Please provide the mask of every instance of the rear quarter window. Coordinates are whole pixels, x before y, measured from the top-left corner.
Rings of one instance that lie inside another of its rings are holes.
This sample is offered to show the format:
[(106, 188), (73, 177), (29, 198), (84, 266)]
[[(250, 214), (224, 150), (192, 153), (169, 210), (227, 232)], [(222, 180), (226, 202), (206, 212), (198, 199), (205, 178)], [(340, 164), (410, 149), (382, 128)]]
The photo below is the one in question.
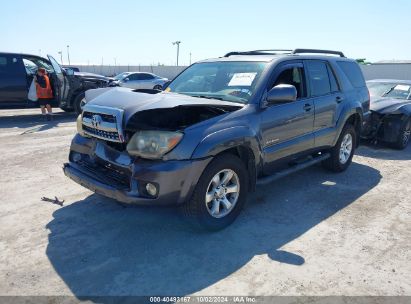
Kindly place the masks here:
[(366, 84), (365, 85), (365, 80), (361, 70), (358, 64), (354, 62), (342, 61), (338, 61), (337, 63), (338, 65), (344, 73), (345, 75), (353, 86), (353, 87), (358, 88), (364, 87)]
[(20, 63), (17, 57), (10, 55), (0, 55), (0, 73), (3, 74), (18, 74), (21, 72), (20, 69)]

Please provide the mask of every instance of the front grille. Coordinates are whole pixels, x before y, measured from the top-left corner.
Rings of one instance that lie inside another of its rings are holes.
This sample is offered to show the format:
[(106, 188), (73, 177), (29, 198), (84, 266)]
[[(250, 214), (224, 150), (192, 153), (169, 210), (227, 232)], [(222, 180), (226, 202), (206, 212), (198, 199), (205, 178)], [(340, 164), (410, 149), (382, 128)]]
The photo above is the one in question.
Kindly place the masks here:
[(82, 115), (82, 120), (83, 128), (84, 132), (90, 136), (95, 137), (109, 142), (124, 143), (124, 137), (122, 129), (122, 123), (123, 111), (119, 109), (104, 107), (90, 105), (86, 105), (84, 111)]
[[(106, 114), (100, 113), (97, 114), (101, 116), (101, 117), (104, 122), (114, 123), (118, 122), (116, 120), (116, 117), (113, 115)], [(83, 114), (83, 118), (87, 118), (92, 119), (92, 116), (97, 113), (85, 112)]]
[(113, 132), (105, 131), (93, 128), (83, 125), (83, 130), (87, 132), (88, 134), (99, 138), (115, 141), (120, 141), (119, 136), (117, 132)]

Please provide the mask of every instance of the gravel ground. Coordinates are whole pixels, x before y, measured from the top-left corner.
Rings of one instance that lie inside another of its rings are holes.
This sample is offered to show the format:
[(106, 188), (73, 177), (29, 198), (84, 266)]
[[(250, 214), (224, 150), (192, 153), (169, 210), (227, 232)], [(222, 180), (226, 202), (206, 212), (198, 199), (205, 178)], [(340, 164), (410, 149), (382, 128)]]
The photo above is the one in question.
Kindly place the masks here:
[[(66, 178), (62, 171), (62, 164), (66, 161), (71, 138), (75, 133), (75, 116), (59, 112), (52, 123), (42, 121), (38, 109), (0, 110), (0, 153), (1, 157), (0, 178), (0, 295), (75, 295), (79, 297), (97, 295), (308, 295), (411, 295), (411, 189), (409, 185), (411, 173), (411, 145), (406, 151), (395, 151), (383, 147), (363, 146), (359, 149), (349, 170), (341, 174), (332, 174), (316, 166), (289, 176), (270, 185), (258, 188), (248, 199), (248, 204), (242, 214), (232, 226), (218, 233), (198, 233), (191, 231), (173, 208), (123, 207), (114, 201), (92, 193)], [(42, 201), (41, 197), (55, 198), (65, 201), (63, 206)]]

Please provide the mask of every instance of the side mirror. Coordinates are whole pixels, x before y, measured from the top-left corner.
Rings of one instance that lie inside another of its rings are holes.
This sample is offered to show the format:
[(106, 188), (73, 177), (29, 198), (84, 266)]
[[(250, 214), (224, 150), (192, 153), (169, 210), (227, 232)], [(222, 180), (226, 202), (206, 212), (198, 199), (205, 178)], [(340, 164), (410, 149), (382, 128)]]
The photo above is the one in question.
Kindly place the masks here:
[(126, 78), (121, 81), (125, 82), (128, 82), (129, 80), (129, 78)]
[(296, 89), (293, 85), (281, 84), (272, 88), (267, 94), (266, 101), (265, 99), (264, 106), (268, 106), (270, 105), (287, 103), (296, 101), (297, 97), (297, 91)]
[(70, 68), (68, 68), (66, 69), (66, 73), (69, 77), (70, 76), (74, 75), (74, 70)]

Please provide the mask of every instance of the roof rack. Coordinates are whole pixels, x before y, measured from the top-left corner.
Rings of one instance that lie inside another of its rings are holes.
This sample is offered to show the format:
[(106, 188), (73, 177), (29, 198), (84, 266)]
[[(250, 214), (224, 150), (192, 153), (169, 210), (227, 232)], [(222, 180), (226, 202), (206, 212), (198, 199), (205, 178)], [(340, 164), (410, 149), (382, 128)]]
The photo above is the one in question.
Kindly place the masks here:
[(289, 54), (326, 54), (337, 55), (341, 57), (345, 57), (345, 56), (342, 52), (338, 51), (327, 50), (311, 49), (303, 49), (299, 48), (301, 49), (290, 50), (286, 49), (274, 49), (260, 50), (246, 51), (240, 52), (236, 51), (230, 52), (224, 55), (224, 57), (229, 57), (235, 55), (268, 55)]
[(229, 57), (235, 55), (277, 55), (281, 53), (282, 54), (286, 53), (287, 54), (291, 54), (292, 52), (292, 50), (284, 49), (267, 49), (266, 50), (262, 50), (242, 51), (243, 52), (236, 51), (230, 52), (224, 55), (224, 57)]
[(345, 57), (345, 55), (340, 51), (325, 50), (313, 49), (296, 49), (291, 53), (294, 54), (304, 54), (302, 53), (309, 54), (326, 54), (337, 55), (341, 57)]

